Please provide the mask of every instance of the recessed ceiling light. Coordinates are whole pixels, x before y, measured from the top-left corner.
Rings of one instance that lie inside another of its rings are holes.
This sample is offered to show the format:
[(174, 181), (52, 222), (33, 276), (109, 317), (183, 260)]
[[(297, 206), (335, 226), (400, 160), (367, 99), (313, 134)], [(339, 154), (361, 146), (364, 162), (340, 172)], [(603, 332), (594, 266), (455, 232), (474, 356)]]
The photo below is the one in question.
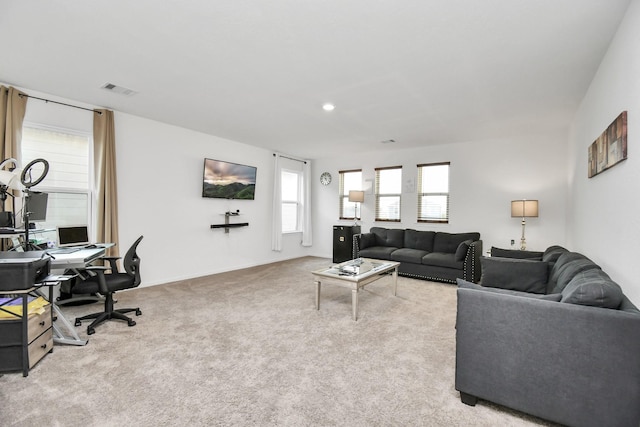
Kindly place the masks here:
[(334, 105), (330, 103), (326, 103), (321, 107), (326, 111), (333, 111), (335, 109), (335, 105)]

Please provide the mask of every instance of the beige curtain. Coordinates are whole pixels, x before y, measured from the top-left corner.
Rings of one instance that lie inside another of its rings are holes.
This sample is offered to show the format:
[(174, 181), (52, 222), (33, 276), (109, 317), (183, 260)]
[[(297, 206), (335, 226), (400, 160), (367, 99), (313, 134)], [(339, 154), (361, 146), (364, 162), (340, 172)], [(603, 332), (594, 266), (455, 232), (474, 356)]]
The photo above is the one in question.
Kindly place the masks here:
[(20, 160), (19, 146), (22, 135), (22, 125), (26, 110), (28, 96), (18, 96), (21, 95), (27, 95), (12, 87), (9, 88), (0, 85), (0, 161), (7, 158), (14, 158)]
[[(5, 159), (10, 158), (14, 158), (19, 162), (21, 158), (19, 147), (22, 135), (22, 125), (25, 114), (28, 96), (18, 96), (23, 93), (12, 87), (0, 86), (0, 162)], [(4, 250), (8, 249), (8, 245), (5, 239), (0, 239), (0, 250)], [(6, 210), (6, 206), (2, 206), (2, 210)]]
[(107, 255), (114, 256), (119, 256), (118, 234), (117, 176), (116, 171), (115, 130), (113, 111), (103, 109), (94, 111), (94, 127), (93, 131), (94, 143), (94, 160), (97, 194), (97, 241), (115, 243), (116, 245), (107, 251)]

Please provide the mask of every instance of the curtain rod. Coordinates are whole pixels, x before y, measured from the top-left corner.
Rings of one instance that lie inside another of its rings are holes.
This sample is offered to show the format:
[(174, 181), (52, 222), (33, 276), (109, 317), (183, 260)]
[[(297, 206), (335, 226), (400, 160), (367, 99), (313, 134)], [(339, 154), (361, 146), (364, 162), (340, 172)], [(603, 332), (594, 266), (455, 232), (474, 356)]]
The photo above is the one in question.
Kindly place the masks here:
[(31, 98), (43, 101), (47, 103), (49, 103), (49, 102), (61, 105), (75, 108), (94, 112), (102, 116), (102, 112), (96, 110), (78, 106), (60, 102), (47, 99), (24, 94), (19, 94), (20, 97), (24, 97)]
[[(305, 164), (308, 162), (305, 160), (290, 157), (283, 155), (281, 155), (279, 156), (290, 160), (301, 162)], [(275, 156), (278, 154), (274, 153), (273, 152), (273, 156)]]

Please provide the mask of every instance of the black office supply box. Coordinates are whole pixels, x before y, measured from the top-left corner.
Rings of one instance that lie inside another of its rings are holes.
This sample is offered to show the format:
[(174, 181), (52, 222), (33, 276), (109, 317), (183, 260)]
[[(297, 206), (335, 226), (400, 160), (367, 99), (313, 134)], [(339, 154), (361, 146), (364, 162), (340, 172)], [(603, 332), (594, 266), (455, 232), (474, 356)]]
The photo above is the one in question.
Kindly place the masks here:
[(39, 283), (49, 275), (50, 267), (50, 258), (44, 251), (38, 251), (18, 252), (10, 251), (8, 252), (0, 252), (0, 291), (28, 289)]

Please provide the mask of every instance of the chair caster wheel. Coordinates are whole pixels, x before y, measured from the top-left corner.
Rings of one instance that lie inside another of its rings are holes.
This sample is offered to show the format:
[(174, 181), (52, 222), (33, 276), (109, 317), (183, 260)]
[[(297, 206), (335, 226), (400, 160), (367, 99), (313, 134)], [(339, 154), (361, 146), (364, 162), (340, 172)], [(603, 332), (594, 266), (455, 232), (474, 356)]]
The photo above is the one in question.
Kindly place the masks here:
[(136, 325), (136, 322), (132, 320), (129, 320), (128, 322), (128, 326), (131, 327)]
[(75, 321), (75, 326), (81, 326), (81, 321), (77, 319)]
[(95, 329), (91, 327), (88, 327), (87, 330), (87, 334), (90, 335), (94, 334), (95, 333)]
[(140, 309), (137, 309), (135, 312), (136, 316), (138, 316), (142, 315), (142, 313)]

